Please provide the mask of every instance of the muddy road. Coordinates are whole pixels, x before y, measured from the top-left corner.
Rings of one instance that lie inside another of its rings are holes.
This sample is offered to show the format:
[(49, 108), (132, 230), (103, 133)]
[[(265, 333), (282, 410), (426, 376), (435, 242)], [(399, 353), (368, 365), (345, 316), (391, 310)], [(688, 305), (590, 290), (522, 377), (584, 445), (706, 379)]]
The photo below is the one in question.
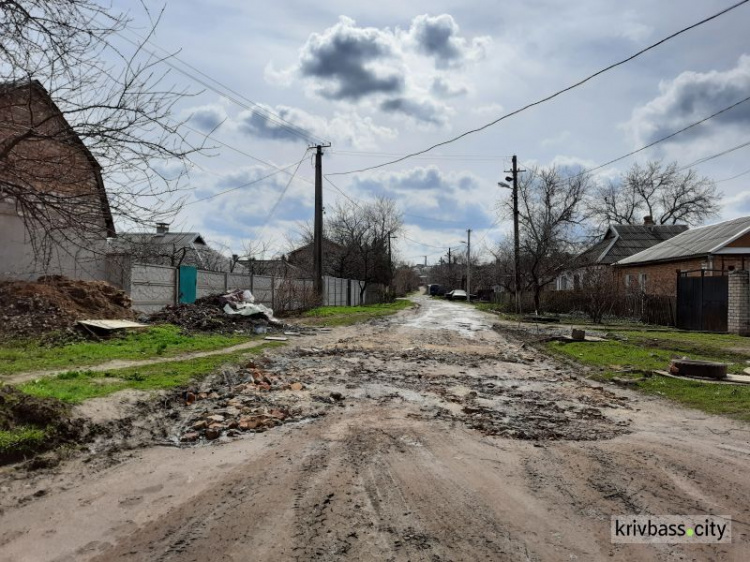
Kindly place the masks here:
[[(420, 307), (393, 317), (299, 339), (267, 356), (262, 366), (264, 373), (299, 381), (304, 389), (267, 391), (261, 399), (277, 401), (292, 421), (258, 432), (207, 441), (202, 438), (180, 447), (153, 446), (90, 461), (73, 460), (31, 477), (3, 481), (0, 522), (0, 560), (17, 561), (298, 561), (651, 560), (748, 560), (747, 527), (750, 517), (750, 426), (674, 406), (664, 401), (593, 383), (491, 328), (493, 319), (464, 305), (417, 297)], [(734, 519), (731, 545), (613, 545), (610, 540), (611, 514), (730, 514)], [(220, 410), (225, 417), (232, 406), (208, 400), (183, 407), (188, 412), (170, 430), (175, 443), (184, 437), (187, 423)], [(241, 390), (231, 403), (247, 409), (259, 399), (253, 388)]]

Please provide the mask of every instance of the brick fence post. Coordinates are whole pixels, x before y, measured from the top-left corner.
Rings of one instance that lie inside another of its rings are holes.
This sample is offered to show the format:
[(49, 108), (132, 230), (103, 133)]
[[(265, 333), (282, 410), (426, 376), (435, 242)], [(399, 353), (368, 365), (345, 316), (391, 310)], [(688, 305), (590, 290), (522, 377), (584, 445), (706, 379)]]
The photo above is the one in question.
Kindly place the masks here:
[(750, 336), (750, 272), (746, 270), (738, 270), (730, 273), (729, 277), (728, 314), (728, 332), (744, 336)]

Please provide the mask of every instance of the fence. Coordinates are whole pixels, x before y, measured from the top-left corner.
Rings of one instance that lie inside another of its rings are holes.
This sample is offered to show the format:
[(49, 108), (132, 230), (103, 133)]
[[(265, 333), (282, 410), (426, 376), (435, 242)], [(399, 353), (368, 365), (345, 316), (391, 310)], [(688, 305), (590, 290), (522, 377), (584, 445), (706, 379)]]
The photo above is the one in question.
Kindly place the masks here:
[[(298, 310), (312, 305), (314, 282), (310, 279), (298, 279), (270, 276), (197, 270), (196, 291), (197, 298), (223, 293), (238, 289), (249, 290), (253, 293), (256, 302), (280, 311)], [(179, 268), (173, 267), (132, 263), (128, 256), (117, 255), (108, 257), (107, 266), (107, 281), (127, 292), (131, 296), (134, 310), (146, 313), (154, 312), (166, 306), (178, 304), (180, 297), (180, 281)], [(360, 295), (360, 281), (344, 279), (325, 276), (323, 280), (323, 306), (354, 306), (381, 302), (384, 294), (383, 286), (378, 285), (368, 285), (364, 293)]]
[[(631, 293), (612, 296), (606, 307), (604, 316), (632, 320), (649, 324), (668, 326), (676, 326), (676, 297), (672, 296), (653, 295), (638, 293)], [(584, 314), (591, 305), (592, 295), (582, 291), (567, 291), (544, 291), (541, 296), (541, 305), (544, 313), (561, 314)], [(509, 311), (514, 311), (516, 306), (512, 293), (500, 293), (495, 295), (495, 302), (502, 308)], [(534, 313), (533, 296), (525, 292), (522, 296), (522, 312), (527, 313)]]

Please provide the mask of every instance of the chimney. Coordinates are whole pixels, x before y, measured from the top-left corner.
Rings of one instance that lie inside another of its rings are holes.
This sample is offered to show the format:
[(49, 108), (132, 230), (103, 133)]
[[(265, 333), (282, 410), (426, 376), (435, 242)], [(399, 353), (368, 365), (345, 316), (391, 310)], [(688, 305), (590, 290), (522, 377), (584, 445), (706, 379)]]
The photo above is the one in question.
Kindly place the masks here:
[(649, 216), (645, 216), (643, 220), (643, 224), (646, 226), (654, 226), (655, 224), (651, 215), (647, 215)]
[(159, 222), (161, 223), (156, 223), (156, 230), (157, 234), (166, 234), (169, 230), (169, 223)]

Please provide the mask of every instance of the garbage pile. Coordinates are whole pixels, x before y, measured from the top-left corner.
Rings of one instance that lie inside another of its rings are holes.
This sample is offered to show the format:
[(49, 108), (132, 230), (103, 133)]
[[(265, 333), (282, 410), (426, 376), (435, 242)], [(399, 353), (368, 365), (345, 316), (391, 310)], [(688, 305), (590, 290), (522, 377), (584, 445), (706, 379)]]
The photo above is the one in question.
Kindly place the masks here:
[(184, 404), (182, 420), (174, 433), (174, 440), (185, 445), (239, 437), (244, 433), (259, 433), (283, 424), (326, 415), (327, 407), (344, 398), (339, 395), (335, 397), (321, 397), (311, 396), (305, 384), (299, 380), (266, 370), (257, 362), (252, 362), (244, 367), (231, 370), (224, 370), (198, 387), (183, 392), (179, 397)]
[(66, 331), (72, 333), (77, 319), (134, 319), (135, 315), (131, 308), (131, 300), (126, 293), (105, 282), (74, 280), (61, 276), (46, 276), (39, 278), (37, 282), (12, 281), (0, 282), (0, 339), (13, 339), (43, 335), (51, 332)]
[(238, 290), (222, 295), (212, 295), (200, 298), (193, 303), (184, 303), (174, 306), (169, 306), (149, 316), (148, 323), (170, 323), (181, 327), (189, 331), (198, 331), (218, 333), (261, 333), (283, 328), (283, 324), (273, 316), (273, 311), (264, 305), (255, 303), (252, 293), (246, 290)]

